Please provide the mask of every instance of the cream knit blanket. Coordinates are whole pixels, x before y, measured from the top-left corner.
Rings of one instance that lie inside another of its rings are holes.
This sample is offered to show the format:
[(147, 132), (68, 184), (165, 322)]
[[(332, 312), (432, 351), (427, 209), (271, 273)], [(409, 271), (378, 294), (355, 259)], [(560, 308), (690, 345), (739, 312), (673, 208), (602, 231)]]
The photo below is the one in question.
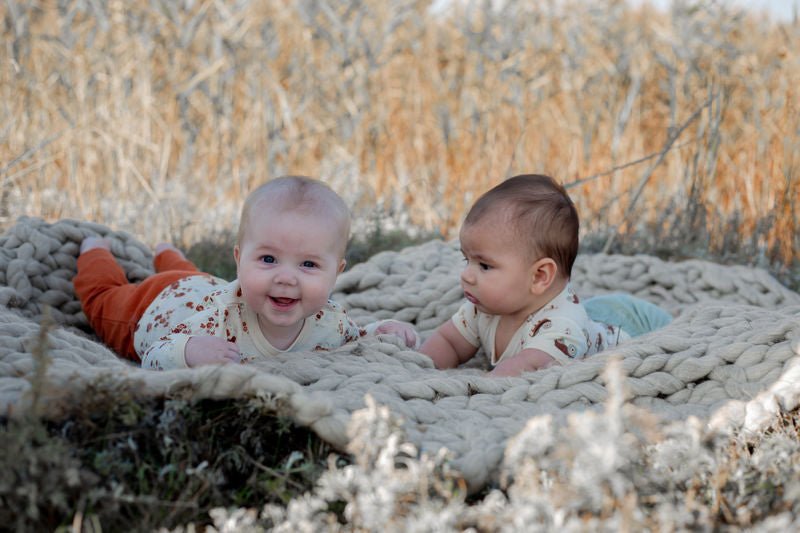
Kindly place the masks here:
[[(486, 378), (479, 358), (472, 367), (437, 372), (425, 356), (406, 349), (391, 337), (370, 338), (329, 353), (291, 353), (265, 363), (162, 372), (147, 371), (128, 365), (78, 329), (87, 327), (71, 285), (79, 244), (86, 235), (102, 235), (113, 239), (112, 251), (133, 280), (141, 279), (151, 271), (151, 252), (129, 235), (96, 224), (65, 220), (50, 224), (35, 218), (21, 218), (0, 241), (0, 415), (19, 416), (35, 405), (44, 416), (59, 417), (87, 387), (110, 390), (128, 384), (148, 397), (179, 394), (200, 398), (269, 397), (279, 413), (311, 428), (322, 438), (341, 450), (347, 445), (347, 424), (353, 412), (364, 407), (366, 394), (404, 418), (407, 437), (425, 453), (447, 447), (453, 454), (453, 463), (474, 491), (496, 476), (507, 442), (533, 416), (549, 412), (558, 420), (574, 410), (599, 409), (608, 395), (602, 373), (610, 357), (622, 358), (630, 401), (665, 419), (678, 420), (693, 416), (706, 420), (713, 431), (758, 431), (800, 402), (800, 295), (788, 290), (762, 270), (697, 261), (670, 263), (648, 256), (583, 255), (577, 259), (572, 282), (581, 296), (622, 290), (661, 305), (677, 317), (671, 325), (583, 361), (514, 378)], [(462, 260), (456, 244), (434, 241), (398, 252), (384, 252), (340, 275), (334, 295), (360, 323), (391, 317), (414, 322), (424, 336), (450, 317), (462, 300), (457, 278)], [(46, 385), (32, 395), (40, 336), (39, 322), (46, 307), (56, 325), (47, 334)]]

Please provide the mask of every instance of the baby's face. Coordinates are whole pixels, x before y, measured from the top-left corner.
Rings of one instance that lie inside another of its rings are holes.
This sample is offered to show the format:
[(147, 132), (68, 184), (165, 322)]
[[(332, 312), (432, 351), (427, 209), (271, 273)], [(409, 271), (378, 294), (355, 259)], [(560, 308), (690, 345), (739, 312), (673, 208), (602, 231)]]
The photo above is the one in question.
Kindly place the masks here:
[(267, 339), (284, 335), (289, 329), (302, 327), (304, 319), (318, 312), (327, 302), (338, 274), (345, 266), (341, 256), (342, 244), (342, 228), (324, 212), (284, 211), (261, 205), (252, 210), (243, 238), (236, 250), (238, 276), (245, 302), (257, 313), (262, 330)]
[(533, 264), (525, 250), (525, 244), (520, 242), (515, 233), (506, 225), (485, 220), (475, 224), (465, 225), (460, 232), (461, 249), (465, 259), (465, 264), (461, 274), (461, 283), (466, 299), (473, 303), (481, 312), (496, 315), (513, 315), (526, 316), (535, 310), (539, 302), (530, 292), (533, 275)]

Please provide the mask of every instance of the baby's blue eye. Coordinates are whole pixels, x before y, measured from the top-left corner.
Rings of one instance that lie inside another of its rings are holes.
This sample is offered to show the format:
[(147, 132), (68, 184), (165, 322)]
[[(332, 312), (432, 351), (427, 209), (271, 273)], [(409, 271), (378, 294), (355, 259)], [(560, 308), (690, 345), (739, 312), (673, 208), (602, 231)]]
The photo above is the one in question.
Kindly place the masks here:
[(275, 259), (274, 256), (270, 255), (264, 255), (266, 256), (262, 256), (261, 260), (265, 263), (270, 264), (275, 263)]
[(318, 265), (312, 261), (304, 261), (302, 264), (303, 267), (308, 268), (314, 268)]

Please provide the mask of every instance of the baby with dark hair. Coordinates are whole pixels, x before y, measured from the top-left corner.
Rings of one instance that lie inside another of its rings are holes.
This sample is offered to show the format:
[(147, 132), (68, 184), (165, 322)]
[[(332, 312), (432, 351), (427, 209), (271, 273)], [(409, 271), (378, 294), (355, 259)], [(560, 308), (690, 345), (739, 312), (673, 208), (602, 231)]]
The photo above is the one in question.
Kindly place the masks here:
[(461, 249), (466, 262), (460, 277), (466, 300), (451, 320), (440, 326), (419, 349), (431, 358), (437, 368), (453, 368), (473, 357), (481, 346), (489, 358), (492, 375), (509, 376), (578, 360), (603, 350), (631, 337), (662, 327), (671, 321), (671, 316), (653, 304), (626, 294), (597, 296), (582, 304), (570, 284), (571, 270), (578, 252), (579, 219), (576, 208), (563, 186), (550, 177), (542, 175), (519, 175), (504, 181), (480, 197), (467, 214), (460, 233)]

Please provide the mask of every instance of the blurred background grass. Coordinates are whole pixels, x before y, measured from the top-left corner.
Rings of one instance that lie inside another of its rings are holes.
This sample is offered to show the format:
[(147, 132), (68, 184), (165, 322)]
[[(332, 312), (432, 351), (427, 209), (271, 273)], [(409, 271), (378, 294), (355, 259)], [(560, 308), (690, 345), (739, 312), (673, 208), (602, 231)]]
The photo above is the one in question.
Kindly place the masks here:
[(525, 172), (550, 173), (569, 186), (582, 215), (586, 249), (714, 258), (765, 266), (785, 280), (796, 275), (799, 258), (798, 215), (800, 147), (800, 25), (795, 21), (774, 22), (716, 2), (674, 2), (667, 11), (631, 6), (620, 0), (604, 2), (451, 2), (434, 13), (428, 0), (177, 1), (6, 1), (0, 7), (3, 28), (0, 52), (0, 230), (21, 215), (92, 220), (129, 231), (146, 242), (171, 240), (186, 248), (204, 241), (221, 242), (234, 230), (243, 196), (256, 184), (281, 174), (296, 173), (322, 177), (346, 198), (356, 214), (355, 239), (368, 240), (378, 218), (383, 236), (405, 231), (411, 239), (433, 235), (454, 238), (466, 207), (483, 191), (509, 175)]
[[(227, 278), (234, 277), (231, 246), (242, 198), (257, 183), (289, 172), (322, 177), (347, 199), (357, 217), (347, 257), (351, 265), (376, 253), (437, 237), (454, 238), (466, 207), (484, 190), (507, 176), (524, 172), (550, 173), (569, 186), (583, 217), (583, 250), (654, 254), (667, 258), (699, 257), (765, 267), (795, 289), (800, 288), (798, 217), (800, 146), (800, 25), (795, 21), (774, 22), (716, 2), (676, 1), (664, 12), (618, 1), (462, 2), (433, 13), (431, 0), (178, 1), (10, 0), (0, 4), (0, 231), (21, 215), (92, 220), (129, 232), (149, 243), (172, 239), (205, 269)], [(8, 528), (51, 530), (68, 525), (149, 530), (195, 521), (207, 524), (209, 509), (232, 504), (255, 507), (267, 500), (285, 502), (310, 490), (326, 464), (330, 449), (315, 436), (246, 402), (142, 402), (124, 390), (109, 398), (89, 391), (72, 417), (58, 424), (0, 424), (2, 521)], [(711, 528), (731, 524), (712, 497)], [(761, 485), (742, 488), (744, 500), (765, 493)], [(760, 510), (765, 516), (784, 505), (778, 497)], [(732, 463), (750, 460), (746, 452), (731, 450)], [(797, 416), (789, 424), (793, 441), (797, 441)], [(725, 465), (715, 479), (731, 478)], [(691, 486), (686, 503), (698, 497)]]

